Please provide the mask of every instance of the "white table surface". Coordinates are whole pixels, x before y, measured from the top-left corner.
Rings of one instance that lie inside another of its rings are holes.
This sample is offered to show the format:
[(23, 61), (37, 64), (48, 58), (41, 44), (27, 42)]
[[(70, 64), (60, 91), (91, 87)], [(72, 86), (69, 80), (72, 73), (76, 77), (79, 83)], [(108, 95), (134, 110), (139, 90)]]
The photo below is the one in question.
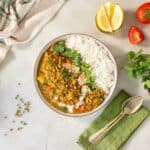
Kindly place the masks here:
[[(79, 150), (80, 148), (76, 143), (80, 133), (103, 111), (101, 110), (94, 114), (86, 117), (74, 118), (62, 116), (50, 110), (40, 99), (35, 89), (33, 81), (33, 72), (35, 60), (43, 46), (56, 36), (63, 34), (75, 32), (85, 33), (94, 36), (102, 41), (108, 46), (114, 56), (120, 59), (119, 64), (123, 63), (125, 53), (130, 50), (137, 50), (141, 48), (146, 52), (150, 54), (150, 25), (142, 25), (136, 21), (134, 13), (138, 5), (145, 1), (139, 0), (134, 1), (128, 0), (115, 1), (122, 5), (125, 11), (125, 20), (124, 24), (120, 30), (112, 34), (105, 34), (98, 31), (95, 26), (94, 19), (95, 14), (100, 4), (104, 2), (104, 0), (69, 0), (60, 11), (56, 17), (50, 22), (45, 27), (33, 41), (27, 44), (13, 47), (12, 51), (8, 55), (5, 61), (0, 67), (0, 149), (3, 150)], [(24, 119), (28, 121), (28, 126), (23, 130), (19, 132), (15, 131), (7, 136), (4, 136), (4, 130), (7, 130), (12, 124), (10, 122), (16, 107), (14, 97), (18, 94), (27, 99), (30, 99), (32, 103), (32, 108), (30, 113), (24, 116)], [(150, 96), (143, 88), (141, 83), (133, 79), (129, 79), (126, 72), (120, 69), (118, 79), (118, 84), (114, 94), (117, 94), (120, 89), (124, 89), (132, 95), (140, 95), (144, 97), (144, 105), (150, 109)], [(150, 150), (150, 118), (148, 118), (127, 142), (124, 147), (125, 150), (134, 150), (132, 149), (141, 150)], [(135, 46), (129, 43), (127, 35), (128, 28), (133, 24), (141, 27), (145, 35), (145, 40), (141, 45)], [(8, 119), (3, 119), (3, 114), (8, 114)], [(18, 82), (22, 82), (20, 86), (17, 85)]]

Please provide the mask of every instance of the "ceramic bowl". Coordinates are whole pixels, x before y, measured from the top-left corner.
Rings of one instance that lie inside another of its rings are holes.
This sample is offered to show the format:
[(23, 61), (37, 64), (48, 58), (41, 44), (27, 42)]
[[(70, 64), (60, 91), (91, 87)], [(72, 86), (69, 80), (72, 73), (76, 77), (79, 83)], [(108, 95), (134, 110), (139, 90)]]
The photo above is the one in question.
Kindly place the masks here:
[[(34, 81), (36, 89), (41, 99), (49, 108), (58, 113), (63, 115), (75, 117), (78, 116), (82, 116), (89, 115), (99, 110), (108, 102), (112, 95), (115, 89), (117, 82), (117, 67), (116, 62), (113, 56), (107, 47), (99, 40), (91, 36), (83, 34), (75, 33), (71, 33), (73, 34), (60, 35), (62, 36), (57, 37), (49, 42), (41, 51), (38, 56), (35, 63), (34, 74)], [(95, 109), (89, 112), (77, 114), (65, 113), (59, 110), (53, 106), (49, 103), (47, 101), (42, 94), (39, 88), (37, 81), (37, 73), (40, 60), (43, 54), (50, 46), (52, 44), (58, 41), (66, 38), (70, 36), (72, 36), (73, 35), (80, 35), (89, 37), (94, 39), (95, 40), (106, 49), (106, 52), (107, 50), (110, 58), (113, 62), (115, 66), (114, 69), (114, 83), (110, 90), (109, 94), (108, 95), (101, 105), (100, 105)]]

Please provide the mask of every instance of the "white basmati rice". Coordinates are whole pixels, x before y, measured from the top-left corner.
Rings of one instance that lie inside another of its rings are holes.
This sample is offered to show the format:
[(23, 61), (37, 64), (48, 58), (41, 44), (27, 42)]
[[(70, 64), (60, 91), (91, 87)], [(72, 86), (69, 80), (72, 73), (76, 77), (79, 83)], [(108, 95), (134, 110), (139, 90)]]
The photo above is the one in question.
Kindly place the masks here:
[(97, 86), (103, 89), (107, 94), (109, 93), (112, 86), (113, 86), (114, 80), (114, 76), (115, 70), (114, 72), (115, 65), (110, 57), (108, 52), (104, 46), (101, 43), (94, 39), (93, 38), (82, 35), (72, 35), (66, 38), (66, 47), (75, 49), (76, 50), (80, 53), (83, 58), (83, 60), (87, 63), (91, 65), (91, 67), (93, 74), (96, 78), (95, 82)]

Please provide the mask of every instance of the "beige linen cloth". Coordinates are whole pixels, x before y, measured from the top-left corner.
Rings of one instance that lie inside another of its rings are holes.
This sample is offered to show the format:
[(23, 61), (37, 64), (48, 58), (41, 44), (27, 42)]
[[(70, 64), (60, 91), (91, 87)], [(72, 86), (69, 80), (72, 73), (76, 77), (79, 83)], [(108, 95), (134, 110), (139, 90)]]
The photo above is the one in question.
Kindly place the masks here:
[(26, 43), (32, 40), (40, 31), (48, 21), (53, 18), (60, 9), (65, 2), (65, 0), (0, 0), (0, 63), (4, 60), (8, 51), (10, 50), (11, 46), (18, 44)]

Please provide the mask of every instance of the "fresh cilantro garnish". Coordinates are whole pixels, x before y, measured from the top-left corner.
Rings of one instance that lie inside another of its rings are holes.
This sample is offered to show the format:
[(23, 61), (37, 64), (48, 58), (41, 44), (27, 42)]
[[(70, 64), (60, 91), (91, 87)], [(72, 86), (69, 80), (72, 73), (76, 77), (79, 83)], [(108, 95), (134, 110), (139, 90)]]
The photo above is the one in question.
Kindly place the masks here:
[(90, 88), (91, 87), (92, 88), (95, 82), (95, 78), (92, 74), (92, 71), (89, 65), (85, 63), (82, 63), (81, 67), (81, 71), (85, 73), (87, 77), (87, 82)]
[(48, 58), (48, 64), (52, 64), (52, 59), (50, 58)]
[(63, 78), (66, 79), (67, 79), (71, 76), (71, 72), (70, 72), (66, 69), (65, 68), (62, 72)]
[(59, 52), (57, 53), (61, 53), (64, 52), (65, 48), (65, 44), (64, 40), (57, 42), (54, 46), (54, 51)]
[(142, 54), (141, 51), (140, 51), (136, 53), (132, 51), (131, 51), (127, 54), (128, 58), (128, 63), (125, 67), (125, 68), (127, 71), (129, 75), (130, 76), (136, 78), (140, 78), (144, 85), (145, 89), (148, 89), (146, 90), (150, 91), (150, 55), (148, 54)]
[[(70, 59), (75, 66), (79, 67), (81, 72), (85, 73), (85, 74), (87, 77), (87, 84), (92, 88), (94, 84), (95, 80), (95, 78), (92, 74), (92, 71), (89, 65), (83, 61), (83, 60), (80, 53), (75, 50), (74, 49), (65, 47), (65, 41), (63, 40), (58, 42), (54, 45), (54, 50), (58, 53), (65, 57)], [(63, 72), (63, 76), (66, 80), (70, 75), (70, 73), (68, 71), (64, 70)]]
[(63, 56), (70, 58), (72, 58), (74, 54), (74, 53), (73, 49), (69, 48), (65, 48), (65, 51), (61, 54), (63, 54)]
[(65, 48), (65, 50), (62, 55), (66, 57), (71, 59), (73, 63), (74, 64), (79, 67), (80, 67), (81, 61), (82, 61), (81, 54), (74, 50), (70, 48)]
[(90, 88), (93, 88), (93, 86), (95, 82), (95, 77), (91, 75), (89, 75), (87, 79), (87, 82)]
[(60, 110), (65, 113), (69, 112), (67, 111), (69, 110), (65, 107), (60, 107)]

